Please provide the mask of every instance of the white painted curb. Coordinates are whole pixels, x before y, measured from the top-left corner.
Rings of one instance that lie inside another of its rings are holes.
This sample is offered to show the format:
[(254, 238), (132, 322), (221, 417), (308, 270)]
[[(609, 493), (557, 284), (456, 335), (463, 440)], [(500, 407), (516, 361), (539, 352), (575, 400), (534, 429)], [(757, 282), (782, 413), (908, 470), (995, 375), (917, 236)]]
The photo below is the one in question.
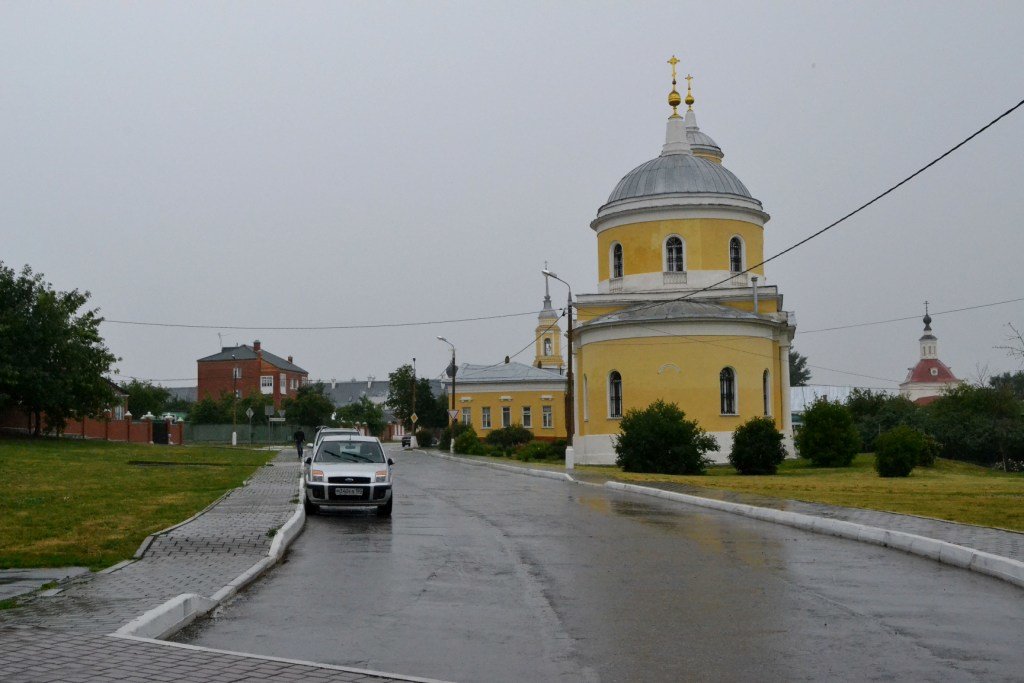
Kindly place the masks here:
[(641, 494), (718, 510), (823, 534), (835, 536), (896, 549), (997, 578), (1024, 588), (1024, 562), (992, 554), (943, 541), (904, 532), (872, 527), (856, 523), (749, 505), (729, 502), (619, 482), (609, 481), (604, 484), (607, 488)]
[(573, 478), (566, 473), (549, 470), (536, 469), (485, 461), (475, 461), (465, 457), (458, 457), (445, 454), (419, 450), (419, 452), (439, 458), (466, 464), (477, 466), (482, 466), (525, 474), (533, 476), (575, 482)]

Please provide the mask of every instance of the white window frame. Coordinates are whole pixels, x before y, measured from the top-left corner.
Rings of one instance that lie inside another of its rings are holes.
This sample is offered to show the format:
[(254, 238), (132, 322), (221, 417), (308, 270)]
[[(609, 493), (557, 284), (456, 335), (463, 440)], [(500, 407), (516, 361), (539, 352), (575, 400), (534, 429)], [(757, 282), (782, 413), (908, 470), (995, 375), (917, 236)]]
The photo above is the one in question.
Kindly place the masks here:
[(491, 411), (490, 407), (486, 406), (481, 408), (481, 429), (491, 429)]
[(502, 418), (501, 416), (502, 423), (502, 427), (506, 428), (511, 426), (511, 406), (502, 406), (501, 410)]
[[(623, 411), (623, 385), (621, 373), (616, 370), (611, 370), (608, 375), (607, 386), (607, 403), (608, 417), (611, 419), (621, 419)], [(615, 405), (616, 399), (613, 383), (617, 381), (618, 386), (617, 405)], [(617, 376), (617, 380), (615, 380), (613, 376)]]
[[(686, 250), (685, 241), (680, 235), (672, 234), (666, 237), (663, 243), (663, 264), (664, 272), (677, 272), (681, 273), (686, 272), (685, 257), (686, 259)], [(668, 243), (672, 239), (678, 239), (680, 243), (680, 248), (679, 267), (675, 269), (670, 268), (669, 250)]]
[(279, 381), (280, 392), (282, 395), (287, 393), (288, 389), (287, 384), (287, 377), (286, 373), (280, 373), (280, 383)]
[[(609, 255), (610, 261), (610, 279), (621, 279), (624, 275), (624, 250), (620, 242), (612, 242)], [(618, 275), (616, 267), (616, 247), (619, 250)]]
[[(739, 415), (738, 400), (739, 391), (738, 390), (738, 374), (735, 369), (730, 366), (726, 366), (719, 372), (720, 390), (720, 414), (724, 416), (730, 416)], [(731, 372), (731, 395), (732, 411), (728, 413), (725, 409), (729, 406), (726, 405), (722, 374), (727, 370)]]
[(588, 386), (588, 380), (587, 375), (583, 375), (583, 394), (582, 398), (583, 414), (583, 418), (585, 422), (589, 420)]
[(273, 392), (274, 379), (273, 375), (260, 375), (260, 389), (262, 394), (272, 394)]
[(528, 405), (524, 405), (522, 408), (522, 426), (525, 428), (532, 428), (532, 408)]
[[(728, 269), (731, 274), (737, 274), (743, 272), (745, 269), (746, 258), (745, 247), (745, 242), (741, 236), (737, 235), (733, 235), (730, 239), (728, 245)], [(735, 239), (739, 244), (739, 268), (735, 270), (733, 268), (733, 251), (732, 246)]]
[(553, 429), (553, 410), (551, 405), (542, 406), (542, 428), (547, 429)]
[(463, 407), (461, 411), (462, 421), (462, 425), (472, 425), (471, 412), (471, 407)]
[(241, 379), (242, 377), (241, 366), (235, 366), (232, 370), (232, 379)]

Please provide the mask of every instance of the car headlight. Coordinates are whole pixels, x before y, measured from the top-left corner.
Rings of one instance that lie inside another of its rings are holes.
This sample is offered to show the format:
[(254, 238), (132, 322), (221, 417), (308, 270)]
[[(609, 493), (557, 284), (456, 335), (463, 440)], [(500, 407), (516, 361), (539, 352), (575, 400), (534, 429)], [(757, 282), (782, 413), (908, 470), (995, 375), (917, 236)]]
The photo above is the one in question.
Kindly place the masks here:
[(375, 479), (376, 483), (382, 483), (388, 481), (388, 470), (380, 470), (375, 473)]
[(319, 470), (311, 470), (310, 480), (314, 482), (324, 482), (324, 475), (323, 471)]

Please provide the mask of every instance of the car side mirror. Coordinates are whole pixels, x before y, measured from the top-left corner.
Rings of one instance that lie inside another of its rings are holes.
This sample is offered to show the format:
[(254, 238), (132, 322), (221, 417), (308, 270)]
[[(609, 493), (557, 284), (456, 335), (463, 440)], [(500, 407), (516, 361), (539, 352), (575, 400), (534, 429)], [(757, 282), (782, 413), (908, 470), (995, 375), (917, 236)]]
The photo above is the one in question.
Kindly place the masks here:
[(313, 443), (307, 443), (306, 446), (307, 447), (311, 449), (313, 448)]
[(387, 460), (389, 466), (393, 466), (395, 464), (393, 460), (389, 457)]
[(311, 464), (312, 460), (312, 458), (311, 457), (307, 457), (304, 461), (304, 464), (309, 465)]

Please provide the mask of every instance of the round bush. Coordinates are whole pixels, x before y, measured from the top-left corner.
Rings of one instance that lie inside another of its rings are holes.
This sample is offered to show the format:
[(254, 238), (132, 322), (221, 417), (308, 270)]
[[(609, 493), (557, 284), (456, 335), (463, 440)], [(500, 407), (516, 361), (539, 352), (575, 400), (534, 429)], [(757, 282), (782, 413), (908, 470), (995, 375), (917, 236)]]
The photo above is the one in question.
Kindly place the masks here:
[(860, 438), (851, 413), (844, 405), (821, 398), (813, 403), (804, 413), (804, 424), (794, 439), (801, 456), (810, 460), (813, 465), (821, 467), (848, 467), (860, 448)]
[(533, 460), (547, 460), (556, 459), (558, 456), (551, 443), (540, 441), (533, 441), (524, 445), (515, 452), (514, 457), (518, 460), (526, 462)]
[(876, 450), (875, 469), (881, 477), (907, 477), (919, 461), (923, 453), (927, 452), (929, 448), (925, 434), (915, 429), (901, 425), (881, 434), (876, 440)]
[(488, 433), (484, 440), (489, 444), (500, 447), (505, 450), (509, 451), (520, 445), (528, 443), (533, 439), (533, 435), (531, 431), (518, 424), (514, 424), (507, 427), (494, 430)]
[(782, 444), (783, 436), (776, 428), (774, 421), (767, 417), (755, 417), (736, 429), (733, 434), (733, 445), (728, 460), (740, 474), (749, 475), (775, 474), (779, 465), (785, 458), (786, 453)]
[(482, 451), (481, 445), (474, 429), (470, 425), (455, 437), (454, 451), (459, 454), (476, 454)]
[(434, 436), (432, 431), (428, 429), (420, 429), (416, 431), (418, 446), (426, 448), (432, 446), (434, 441)]
[(620, 434), (615, 441), (616, 462), (624, 471), (675, 474), (703, 474), (709, 461), (704, 455), (709, 451), (719, 450), (717, 442), (694, 421), (685, 419), (685, 414), (677, 405), (658, 400), (643, 410), (635, 409), (627, 410), (620, 423)]
[[(451, 445), (452, 433), (452, 426), (450, 425), (445, 427), (439, 440), (438, 448), (442, 450), (449, 450)], [(471, 425), (467, 425), (460, 423), (454, 423), (454, 432), (456, 439), (461, 434), (468, 429), (472, 429)]]

